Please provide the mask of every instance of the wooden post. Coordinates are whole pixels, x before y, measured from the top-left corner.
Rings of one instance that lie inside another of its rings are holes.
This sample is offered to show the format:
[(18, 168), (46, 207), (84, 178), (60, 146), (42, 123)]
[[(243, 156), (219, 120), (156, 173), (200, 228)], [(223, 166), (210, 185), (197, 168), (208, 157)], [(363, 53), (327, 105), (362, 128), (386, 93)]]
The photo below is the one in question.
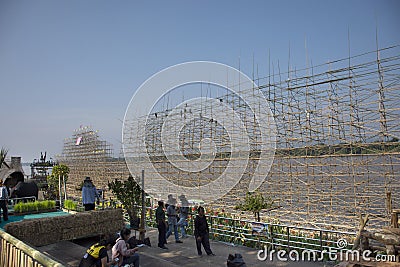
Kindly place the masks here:
[(365, 251), (370, 249), (369, 242), (369, 238), (366, 237), (362, 235), (360, 239), (360, 251)]
[(391, 192), (387, 192), (386, 195), (386, 202), (387, 214), (391, 214), (392, 212), (392, 199)]
[(398, 216), (400, 212), (400, 209), (394, 209), (392, 212), (391, 220), (391, 224), (393, 228), (399, 228), (399, 222), (398, 224), (399, 219)]
[(60, 209), (61, 209), (63, 208), (62, 203), (62, 188), (61, 175), (59, 175), (59, 193)]
[(63, 178), (63, 186), (64, 196), (64, 200), (67, 200), (67, 196), (66, 185), (66, 180), (64, 175), (62, 176)]
[(145, 218), (146, 214), (145, 199), (144, 182), (144, 170), (142, 170), (142, 179), (141, 183), (142, 183), (141, 189), (142, 189), (141, 193), (142, 203), (141, 220), (141, 225), (139, 231), (140, 231), (139, 235), (139, 239), (143, 241), (145, 238), (145, 222), (146, 222)]
[(365, 226), (369, 219), (369, 214), (368, 214), (363, 218), (362, 214), (359, 214), (360, 220), (360, 227), (357, 234), (356, 238), (353, 245), (352, 250), (356, 250), (359, 247), (360, 243), (361, 234)]

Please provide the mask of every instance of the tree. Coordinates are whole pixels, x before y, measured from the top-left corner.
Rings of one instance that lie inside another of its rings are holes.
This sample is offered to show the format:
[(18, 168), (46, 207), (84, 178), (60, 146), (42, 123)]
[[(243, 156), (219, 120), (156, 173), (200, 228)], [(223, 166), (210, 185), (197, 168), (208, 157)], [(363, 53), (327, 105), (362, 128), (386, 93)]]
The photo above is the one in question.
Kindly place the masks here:
[(63, 164), (60, 164), (53, 167), (51, 175), (48, 175), (47, 179), (48, 187), (48, 198), (58, 199), (59, 197), (59, 181), (60, 177), (64, 179), (64, 183), (66, 183), (68, 179), (68, 175), (70, 171), (68, 166), (67, 166)]
[(130, 223), (132, 228), (139, 228), (138, 211), (138, 207), (137, 207), (141, 200), (141, 189), (138, 183), (134, 180), (132, 176), (129, 176), (129, 178), (123, 182), (117, 179), (111, 182), (108, 182), (108, 186), (117, 199), (122, 203), (127, 212), (129, 216)]
[(3, 147), (2, 147), (0, 151), (0, 168), (1, 168), (3, 164), (8, 168), (10, 168), (8, 164), (5, 161), (6, 155), (7, 157), (8, 150), (9, 149), (7, 149)]
[(236, 206), (235, 209), (239, 209), (245, 211), (252, 211), (254, 214), (255, 218), (259, 223), (260, 219), (260, 211), (263, 209), (271, 209), (273, 205), (274, 202), (270, 197), (264, 198), (262, 194), (258, 193), (259, 192), (255, 193), (247, 192), (244, 202)]

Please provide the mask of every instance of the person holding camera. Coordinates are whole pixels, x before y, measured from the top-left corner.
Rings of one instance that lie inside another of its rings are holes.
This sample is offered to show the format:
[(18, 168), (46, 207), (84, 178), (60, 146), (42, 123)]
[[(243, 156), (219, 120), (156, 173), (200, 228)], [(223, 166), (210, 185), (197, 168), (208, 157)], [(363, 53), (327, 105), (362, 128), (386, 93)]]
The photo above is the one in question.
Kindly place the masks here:
[(138, 251), (138, 247), (133, 248), (129, 249), (127, 245), (127, 242), (130, 237), (131, 233), (131, 229), (125, 228), (120, 231), (120, 236), (116, 241), (115, 245), (112, 248), (112, 259), (118, 263), (117, 267), (118, 266), (123, 266), (127, 264), (131, 264), (131, 266), (135, 267), (139, 267), (139, 256), (136, 252)]

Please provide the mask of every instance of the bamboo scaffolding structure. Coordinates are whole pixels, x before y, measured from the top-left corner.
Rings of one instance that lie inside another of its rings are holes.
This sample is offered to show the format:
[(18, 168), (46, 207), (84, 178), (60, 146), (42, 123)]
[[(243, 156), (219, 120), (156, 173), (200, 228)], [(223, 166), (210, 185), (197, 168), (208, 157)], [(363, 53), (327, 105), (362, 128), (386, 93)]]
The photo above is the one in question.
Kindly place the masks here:
[[(387, 192), (391, 194), (392, 208), (400, 208), (400, 46), (394, 46), (303, 69), (288, 69), (286, 73), (282, 73), (278, 63), (278, 74), (273, 64), (268, 76), (255, 81), (256, 86), (241, 83), (239, 96), (233, 93), (219, 94), (217, 99), (239, 116), (230, 118), (234, 126), (239, 117), (248, 134), (248, 139), (244, 138), (240, 142), (248, 142), (250, 151), (232, 155), (231, 150), (230, 135), (238, 132), (237, 128), (224, 129), (218, 121), (209, 119), (215, 111), (207, 85), (201, 84), (202, 98), (201, 105), (193, 106), (189, 104), (173, 109), (172, 96), (164, 97), (162, 107), (145, 118), (140, 118), (147, 127), (131, 128), (129, 121), (124, 123), (129, 146), (124, 155), (135, 158), (149, 156), (153, 167), (145, 170), (147, 176), (158, 174), (175, 184), (190, 187), (198, 187), (215, 180), (225, 171), (237, 172), (240, 168), (234, 164), (228, 168), (229, 162), (241, 162), (245, 157), (249, 159), (240, 181), (227, 195), (209, 205), (232, 210), (244, 198), (250, 181), (255, 174), (264, 180), (259, 191), (275, 200), (281, 208), (264, 214), (264, 220), (278, 220), (283, 223), (335, 228), (345, 230), (357, 228), (359, 214), (370, 214), (369, 228), (389, 224), (391, 212), (386, 205)], [(74, 182), (79, 182), (86, 174), (98, 181), (116, 178), (125, 179), (130, 175), (123, 161), (112, 158), (110, 145), (99, 140), (99, 136), (90, 129), (79, 129), (65, 144), (62, 158), (72, 166), (71, 173)], [(268, 173), (256, 173), (260, 148), (264, 145), (259, 133), (269, 127), (258, 123), (249, 105), (243, 100), (254, 96), (256, 91), (262, 92), (263, 99), (258, 99), (258, 107), (266, 99), (270, 106), (276, 125), (276, 149), (272, 167)], [(166, 138), (179, 138), (179, 147), (164, 147), (162, 136), (162, 126), (167, 119), (177, 123), (192, 115), (192, 120), (177, 131), (179, 136), (170, 136)], [(188, 159), (211, 162), (203, 171), (187, 172), (170, 163), (171, 158), (179, 164)], [(215, 154), (201, 154), (199, 144), (205, 139), (211, 139), (215, 146)], [(134, 136), (144, 137), (146, 146), (144, 150), (141, 143), (134, 140)], [(74, 145), (80, 136), (84, 136), (85, 146)], [(67, 190), (72, 190), (75, 185), (69, 184)], [(180, 160), (179, 155), (183, 155), (186, 160)], [(171, 154), (164, 154), (166, 148)], [(207, 89), (206, 98), (202, 93)]]

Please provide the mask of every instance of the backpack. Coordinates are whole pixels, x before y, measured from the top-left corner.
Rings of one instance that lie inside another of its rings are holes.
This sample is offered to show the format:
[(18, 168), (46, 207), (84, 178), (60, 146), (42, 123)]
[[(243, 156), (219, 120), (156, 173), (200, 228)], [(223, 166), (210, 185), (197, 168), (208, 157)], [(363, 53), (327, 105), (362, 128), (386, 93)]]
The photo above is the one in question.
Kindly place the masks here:
[(151, 243), (149, 238), (148, 237), (143, 240), (143, 241), (138, 239), (137, 240), (135, 236), (134, 236), (130, 238), (129, 238), (127, 242), (129, 244), (130, 248), (133, 248), (140, 244), (143, 244), (148, 246), (151, 247)]
[(229, 254), (227, 262), (227, 267), (246, 267), (246, 265), (243, 259), (241, 254), (237, 253), (235, 255)]

